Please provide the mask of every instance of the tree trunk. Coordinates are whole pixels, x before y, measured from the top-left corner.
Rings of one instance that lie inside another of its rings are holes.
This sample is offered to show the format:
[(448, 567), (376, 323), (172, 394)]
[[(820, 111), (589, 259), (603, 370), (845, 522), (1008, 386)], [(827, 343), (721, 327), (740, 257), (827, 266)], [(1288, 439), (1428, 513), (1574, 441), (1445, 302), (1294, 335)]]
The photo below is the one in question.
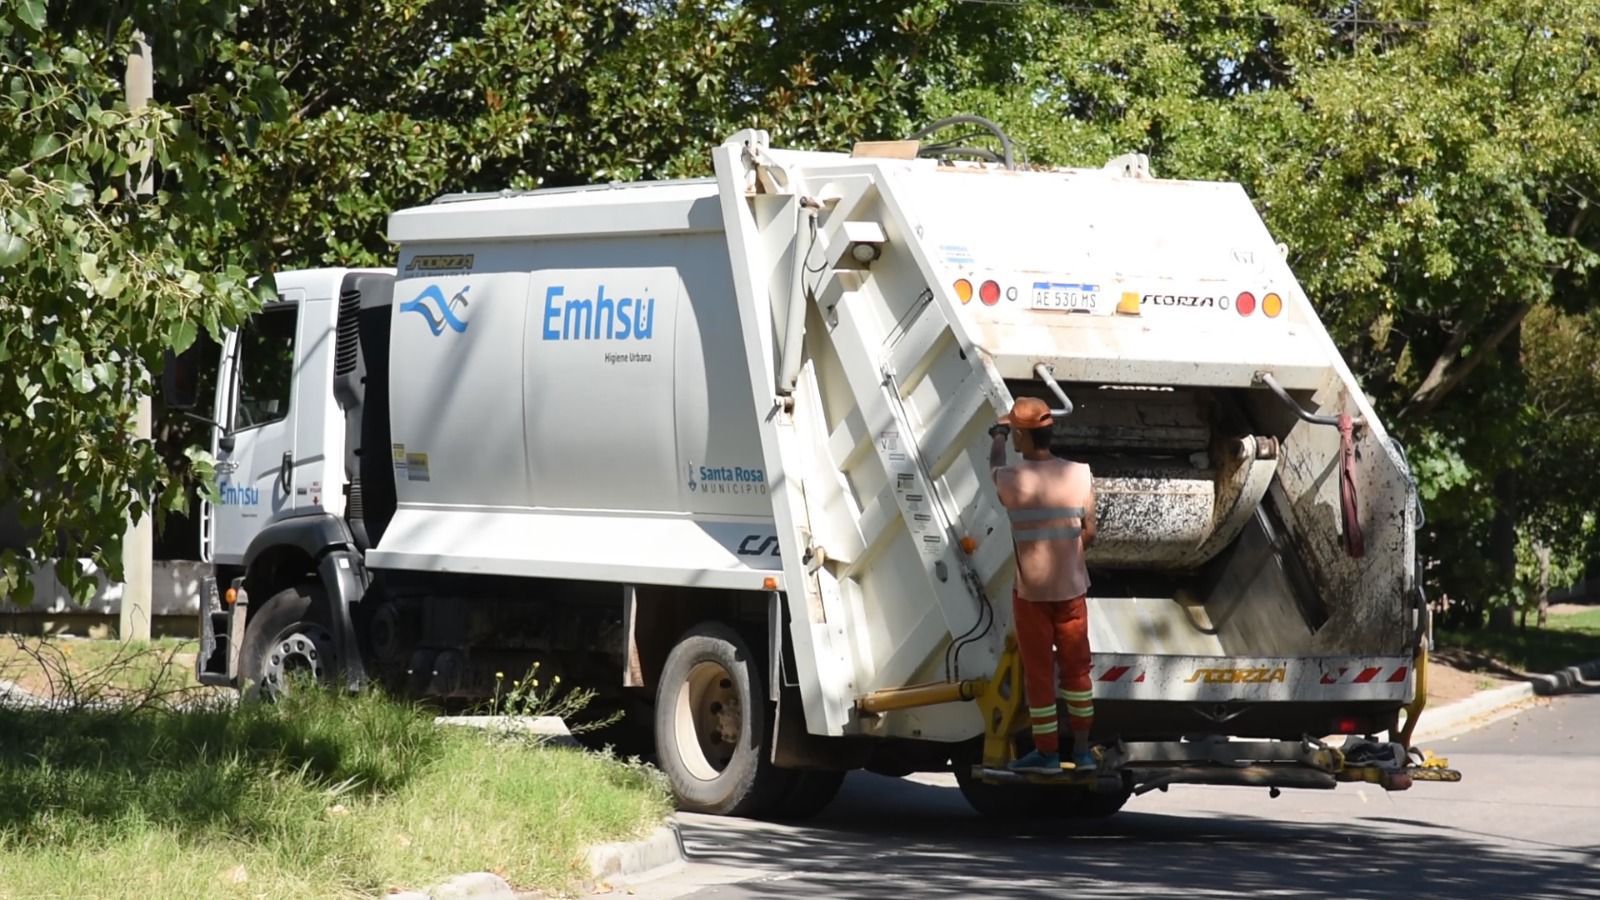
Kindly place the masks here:
[[(1494, 482), (1495, 510), (1490, 536), (1490, 558), (1496, 571), (1498, 585), (1508, 588), (1513, 595), (1516, 588), (1516, 557), (1518, 513), (1518, 474), (1516, 468), (1507, 468), (1497, 473)], [(1521, 330), (1519, 317), (1518, 324), (1506, 336), (1499, 348), (1501, 363), (1520, 384), (1521, 364)], [(1509, 632), (1515, 628), (1517, 608), (1526, 605), (1520, 601), (1497, 606), (1491, 613), (1489, 624), (1492, 631)]]
[(1550, 594), (1551, 560), (1551, 548), (1540, 543), (1535, 548), (1539, 566), (1539, 587), (1536, 626), (1543, 629), (1547, 624)]

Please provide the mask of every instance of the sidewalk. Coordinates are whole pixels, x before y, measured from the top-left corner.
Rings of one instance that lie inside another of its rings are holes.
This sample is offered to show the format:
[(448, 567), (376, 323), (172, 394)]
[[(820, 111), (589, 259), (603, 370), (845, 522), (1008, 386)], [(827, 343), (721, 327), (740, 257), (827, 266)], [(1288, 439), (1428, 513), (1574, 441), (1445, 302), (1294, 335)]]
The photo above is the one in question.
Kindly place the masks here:
[(1425, 708), (1413, 738), (1414, 744), (1450, 738), (1506, 717), (1534, 702), (1535, 698), (1587, 690), (1600, 691), (1600, 658), (1579, 665), (1567, 667), (1550, 674), (1529, 676), (1527, 680), (1502, 687), (1479, 692), (1468, 698), (1441, 706)]

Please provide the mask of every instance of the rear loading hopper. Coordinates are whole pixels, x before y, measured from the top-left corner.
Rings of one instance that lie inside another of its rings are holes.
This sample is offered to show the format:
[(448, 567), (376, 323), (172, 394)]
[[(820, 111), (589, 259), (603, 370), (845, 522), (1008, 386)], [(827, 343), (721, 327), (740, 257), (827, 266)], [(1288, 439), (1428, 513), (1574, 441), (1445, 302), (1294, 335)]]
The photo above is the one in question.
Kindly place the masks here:
[(1154, 180), (1137, 163), (1054, 173), (772, 151), (751, 131), (716, 152), (721, 199), (767, 469), (783, 476), (772, 489), (794, 637), (810, 732), (961, 741), (985, 728), (976, 705), (884, 702), (910, 687), (988, 678), (1002, 661), (1009, 622), (1013, 543), (989, 473), (987, 427), (1022, 394), (1073, 412), (1056, 418), (1055, 452), (1093, 465), (1101, 534), (1088, 556), (1097, 736), (1160, 741), (1201, 734), (1284, 739), (1390, 729), (1417, 691), (1414, 659), (1426, 626), (1414, 579), (1415, 494), (1402, 457), (1373, 413), (1248, 199), (1238, 185)]

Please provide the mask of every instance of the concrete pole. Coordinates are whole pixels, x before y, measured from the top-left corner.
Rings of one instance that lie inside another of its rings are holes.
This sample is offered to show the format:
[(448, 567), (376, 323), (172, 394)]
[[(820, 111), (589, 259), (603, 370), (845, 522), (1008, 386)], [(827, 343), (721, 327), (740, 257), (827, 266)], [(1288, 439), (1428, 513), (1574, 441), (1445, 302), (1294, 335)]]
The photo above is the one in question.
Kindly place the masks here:
[[(150, 639), (152, 618), (153, 516), (148, 513), (130, 523), (124, 537), (122, 556), (124, 584), (119, 610), (119, 638), (124, 641), (146, 641)], [(139, 32), (134, 35), (136, 49), (127, 59), (124, 83), (126, 100), (130, 112), (142, 109), (153, 97), (153, 72), (150, 49)], [(149, 441), (152, 435), (152, 413), (150, 396), (140, 396), (137, 401), (133, 438)], [(139, 197), (153, 194), (153, 160), (129, 177), (138, 179), (134, 191)]]

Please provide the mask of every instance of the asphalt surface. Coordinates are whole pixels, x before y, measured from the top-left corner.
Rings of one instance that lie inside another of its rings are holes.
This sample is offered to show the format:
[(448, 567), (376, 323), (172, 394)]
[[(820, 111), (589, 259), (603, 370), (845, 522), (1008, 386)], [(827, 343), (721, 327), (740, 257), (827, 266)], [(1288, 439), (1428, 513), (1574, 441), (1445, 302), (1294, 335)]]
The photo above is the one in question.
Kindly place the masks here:
[(1261, 789), (1182, 787), (1134, 798), (1118, 816), (1096, 822), (1022, 826), (999, 824), (973, 815), (948, 776), (895, 779), (855, 775), (826, 813), (800, 827), (689, 815), (681, 818), (690, 864), (672, 875), (628, 889), (640, 898), (921, 898), (1330, 896), (1344, 898), (1600, 897), (1600, 693), (1557, 698), (1472, 733), (1428, 745), (1465, 773), (1461, 784), (1417, 784), (1408, 792), (1389, 794), (1371, 785), (1343, 785), (1335, 791), (1286, 791), (1274, 801)]

